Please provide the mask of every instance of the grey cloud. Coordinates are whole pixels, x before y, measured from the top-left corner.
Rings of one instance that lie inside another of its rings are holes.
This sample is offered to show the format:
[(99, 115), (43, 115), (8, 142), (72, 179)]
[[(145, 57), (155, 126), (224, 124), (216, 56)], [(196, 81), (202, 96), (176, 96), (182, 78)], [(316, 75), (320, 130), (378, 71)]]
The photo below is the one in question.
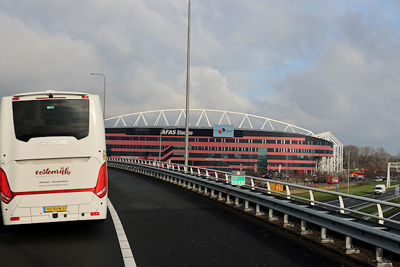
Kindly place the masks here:
[(88, 83), (82, 84), (81, 80), (83, 75), (87, 76), (90, 70), (100, 65), (100, 58), (95, 54), (91, 45), (79, 40), (72, 40), (69, 36), (62, 34), (52, 35), (40, 30), (31, 28), (16, 19), (11, 17), (4, 13), (0, 12), (0, 50), (2, 54), (0, 68), (1, 92), (2, 96), (14, 94), (20, 92), (46, 90), (50, 89), (59, 90), (82, 91), (87, 89)]
[[(398, 147), (392, 147), (396, 142), (400, 130), (398, 126), (399, 119), (398, 106), (400, 95), (398, 88), (400, 77), (397, 72), (400, 67), (399, 39), (392, 36), (399, 36), (395, 27), (383, 29), (377, 22), (377, 18), (351, 17), (342, 19), (340, 27), (343, 35), (339, 38), (328, 43), (311, 67), (288, 76), (280, 85), (278, 94), (283, 101), (291, 103), (298, 108), (292, 109), (287, 109), (287, 105), (272, 105), (268, 99), (264, 101), (284, 112), (284, 116), (300, 121), (309, 128), (321, 131), (329, 129), (341, 137), (342, 141), (349, 144), (379, 146), (384, 146), (391, 152), (397, 151)], [(282, 116), (282, 112), (276, 116)]]
[[(400, 96), (397, 89), (399, 82), (399, 34), (397, 17), (398, 9), (389, 10), (375, 1), (348, 0), (328, 1), (275, 1), (255, 0), (247, 1), (229, 0), (192, 1), (192, 107), (220, 108), (252, 113), (290, 122), (317, 132), (331, 130), (345, 143), (390, 147), (397, 139), (399, 128), (398, 104)], [(19, 92), (52, 88), (96, 92), (101, 93), (102, 83), (98, 77), (89, 76), (88, 72), (104, 72), (107, 76), (108, 115), (114, 115), (154, 109), (184, 107), (186, 56), (186, 17), (187, 1), (175, 0), (152, 0), (80, 1), (78, 5), (60, 1), (4, 1), (0, 2), (0, 49), (2, 56), (0, 67), (1, 96)], [(264, 72), (282, 76), (262, 79), (256, 87), (251, 77), (255, 72), (262, 78)]]

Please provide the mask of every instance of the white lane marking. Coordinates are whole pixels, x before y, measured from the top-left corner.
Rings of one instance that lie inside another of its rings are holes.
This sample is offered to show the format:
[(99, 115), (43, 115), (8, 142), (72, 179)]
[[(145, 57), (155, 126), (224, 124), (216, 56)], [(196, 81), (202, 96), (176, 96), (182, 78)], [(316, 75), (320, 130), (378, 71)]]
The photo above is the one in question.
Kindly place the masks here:
[(329, 203), (327, 204), (338, 202), (338, 200), (336, 199), (328, 201), (325, 203)]
[(133, 254), (130, 247), (129, 242), (126, 236), (124, 229), (117, 213), (110, 200), (111, 199), (108, 199), (108, 203), (107, 205), (108, 207), (114, 224), (122, 254), (125, 267), (136, 267), (136, 263), (134, 259)]
[(388, 218), (391, 219), (396, 216), (399, 215), (400, 215), (400, 212), (396, 213), (393, 215)]

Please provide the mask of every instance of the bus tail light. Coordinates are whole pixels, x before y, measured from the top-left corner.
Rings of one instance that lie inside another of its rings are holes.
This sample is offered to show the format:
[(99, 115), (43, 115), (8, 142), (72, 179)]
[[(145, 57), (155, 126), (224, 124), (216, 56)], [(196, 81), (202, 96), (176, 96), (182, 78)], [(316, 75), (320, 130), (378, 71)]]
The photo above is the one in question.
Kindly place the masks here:
[(98, 212), (91, 212), (90, 215), (93, 216), (97, 216), (101, 214)]
[(0, 196), (2, 201), (7, 204), (13, 199), (14, 195), (9, 186), (5, 172), (0, 167)]
[(12, 217), (11, 216), (10, 221), (19, 221), (20, 219), (20, 217)]
[(105, 196), (107, 192), (107, 167), (105, 162), (101, 167), (99, 173), (97, 182), (94, 192), (99, 198), (101, 198)]

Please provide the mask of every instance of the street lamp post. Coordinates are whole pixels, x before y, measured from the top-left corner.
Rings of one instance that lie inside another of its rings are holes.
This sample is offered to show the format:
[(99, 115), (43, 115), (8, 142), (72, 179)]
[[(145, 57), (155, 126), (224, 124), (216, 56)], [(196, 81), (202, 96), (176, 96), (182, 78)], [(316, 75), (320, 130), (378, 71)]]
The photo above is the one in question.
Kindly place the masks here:
[(288, 182), (288, 156), (287, 147), (286, 149), (286, 175), (285, 173), (286, 179), (287, 184)]
[(90, 73), (90, 75), (98, 75), (103, 77), (103, 87), (104, 91), (103, 96), (103, 117), (105, 120), (105, 108), (106, 92), (106, 76), (102, 73)]
[(348, 181), (347, 190), (347, 194), (349, 194), (349, 184), (350, 178), (349, 180), (350, 176), (350, 160), (351, 152), (355, 152), (356, 151), (349, 150), (348, 153), (348, 163), (347, 167)]
[(161, 129), (159, 139), (160, 137), (159, 141), (160, 139), (159, 146), (159, 154), (158, 161), (161, 162), (161, 140), (163, 132), (164, 129)]
[(349, 181), (350, 176), (349, 172), (350, 164), (350, 159), (351, 151), (349, 151), (348, 154), (348, 163), (347, 167), (348, 177), (347, 192), (348, 195), (349, 193), (349, 183), (350, 179)]
[(189, 0), (188, 5), (188, 26), (187, 47), (187, 65), (186, 86), (186, 110), (185, 131), (185, 159), (184, 164), (187, 171), (188, 166), (189, 150), (189, 99), (190, 79), (190, 37), (191, 29), (190, 25), (191, 13), (191, 0)]

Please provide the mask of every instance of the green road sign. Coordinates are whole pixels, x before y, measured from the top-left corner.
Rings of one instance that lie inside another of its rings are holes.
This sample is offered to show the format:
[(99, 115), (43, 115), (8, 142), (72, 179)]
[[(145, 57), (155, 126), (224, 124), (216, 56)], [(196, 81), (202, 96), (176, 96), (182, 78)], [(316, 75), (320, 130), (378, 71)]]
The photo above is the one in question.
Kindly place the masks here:
[(245, 176), (231, 176), (231, 185), (244, 185), (245, 183)]

